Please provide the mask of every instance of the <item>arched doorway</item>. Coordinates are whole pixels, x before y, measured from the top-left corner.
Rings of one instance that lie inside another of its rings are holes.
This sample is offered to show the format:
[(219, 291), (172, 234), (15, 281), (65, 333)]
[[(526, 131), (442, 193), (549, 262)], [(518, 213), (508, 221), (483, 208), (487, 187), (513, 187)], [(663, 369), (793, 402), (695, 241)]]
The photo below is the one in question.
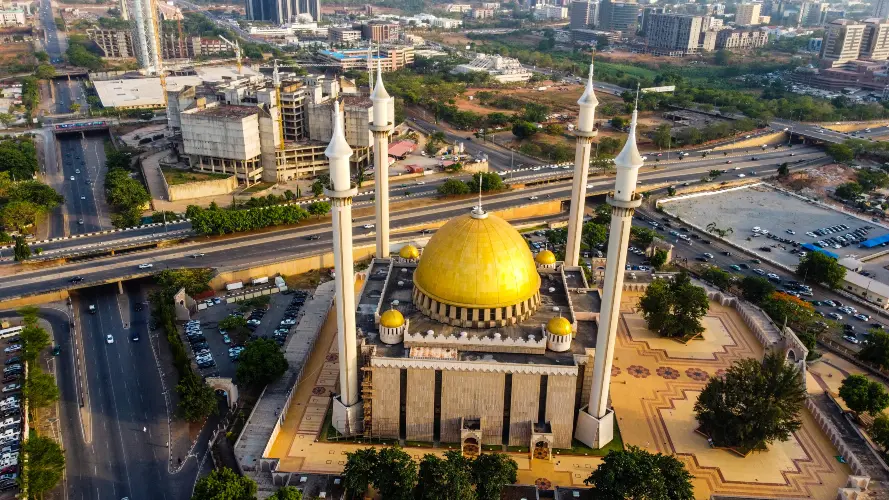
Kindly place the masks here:
[(534, 459), (549, 460), (550, 456), (550, 451), (549, 444), (545, 441), (539, 441), (535, 443), (533, 454)]
[(787, 359), (793, 362), (795, 362), (797, 359), (795, 352), (791, 349), (787, 351)]
[(477, 458), (480, 452), (480, 447), (478, 441), (472, 437), (464, 439), (462, 447), (462, 452), (463, 456), (470, 458)]

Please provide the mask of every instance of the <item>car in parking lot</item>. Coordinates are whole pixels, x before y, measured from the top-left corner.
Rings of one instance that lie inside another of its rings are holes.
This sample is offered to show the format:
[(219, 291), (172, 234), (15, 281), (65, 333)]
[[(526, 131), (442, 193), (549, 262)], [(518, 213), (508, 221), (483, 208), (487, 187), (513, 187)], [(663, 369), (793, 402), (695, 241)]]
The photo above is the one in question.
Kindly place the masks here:
[(844, 335), (843, 338), (847, 341), (854, 344), (859, 344), (859, 341), (856, 336), (852, 335)]
[(757, 269), (753, 269), (753, 272), (759, 275), (763, 276), (767, 274), (766, 271), (762, 270), (763, 269), (755, 268)]
[(835, 320), (839, 321), (843, 319), (842, 315), (839, 314), (835, 312), (830, 312), (827, 316)]
[(867, 315), (860, 313), (858, 313), (854, 315), (854, 319), (855, 318), (861, 321), (869, 321), (870, 319), (871, 318)]

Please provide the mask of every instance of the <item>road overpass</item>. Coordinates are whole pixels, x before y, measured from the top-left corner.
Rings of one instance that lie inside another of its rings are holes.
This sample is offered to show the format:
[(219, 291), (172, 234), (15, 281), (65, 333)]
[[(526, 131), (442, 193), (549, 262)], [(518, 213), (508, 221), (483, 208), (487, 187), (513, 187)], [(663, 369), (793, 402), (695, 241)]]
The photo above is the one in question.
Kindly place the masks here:
[[(330, 251), (332, 242), (328, 223), (306, 225), (284, 228), (265, 233), (239, 234), (221, 238), (194, 237), (185, 244), (149, 250), (135, 254), (118, 255), (85, 262), (74, 262), (61, 266), (33, 269), (26, 266), (6, 269), (9, 273), (0, 281), (0, 300), (87, 287), (147, 276), (165, 269), (211, 267), (220, 270), (236, 270), (322, 254)], [(475, 205), (476, 200), (472, 197), (450, 200), (428, 207), (394, 211), (390, 219), (395, 241), (420, 237), (416, 230), (420, 226), (445, 221), (462, 214)], [(570, 196), (570, 184), (565, 181), (538, 184), (521, 190), (504, 192), (485, 196), (484, 206), (492, 212), (554, 200), (566, 201)], [(681, 170), (662, 168), (647, 172), (641, 177), (643, 184), (653, 188), (674, 183), (697, 182), (713, 169), (713, 165), (699, 163), (695, 167)], [(736, 179), (742, 174), (748, 178), (772, 176), (781, 157), (759, 158), (754, 161), (747, 158), (733, 160), (732, 168), (722, 176), (726, 180)], [(372, 245), (374, 236), (373, 231), (362, 227), (373, 222), (373, 214), (354, 218), (355, 246)], [(587, 191), (592, 195), (605, 193), (612, 188), (613, 178), (609, 175), (591, 179)], [(813, 149), (809, 153), (796, 152), (794, 168), (801, 168), (814, 162), (827, 161), (822, 153)], [(152, 263), (151, 269), (139, 269), (137, 264)], [(79, 283), (69, 282), (74, 277), (84, 278)]]

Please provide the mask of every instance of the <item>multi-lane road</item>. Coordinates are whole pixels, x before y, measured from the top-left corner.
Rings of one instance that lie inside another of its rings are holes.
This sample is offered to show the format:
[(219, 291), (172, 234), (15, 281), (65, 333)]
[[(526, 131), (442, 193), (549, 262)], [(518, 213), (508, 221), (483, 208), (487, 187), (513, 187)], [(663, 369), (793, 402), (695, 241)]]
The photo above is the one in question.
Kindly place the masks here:
[[(87, 262), (74, 262), (63, 266), (25, 271), (5, 277), (0, 283), (0, 299), (54, 290), (85, 286), (97, 282), (145, 275), (167, 268), (195, 267), (240, 268), (247, 262), (253, 264), (278, 262), (283, 259), (328, 252), (331, 244), (329, 226), (315, 223), (302, 228), (281, 230), (260, 234), (235, 235), (222, 240), (194, 239), (188, 244), (146, 251), (137, 255), (120, 255)], [(755, 161), (747, 157), (733, 159), (731, 175), (751, 177), (772, 175), (778, 163), (791, 159), (805, 162), (823, 159), (823, 153), (814, 148), (796, 148), (792, 159), (787, 151), (759, 154)], [(391, 223), (393, 230), (397, 230), (454, 217), (466, 212), (476, 201), (460, 199), (448, 201), (428, 207), (392, 212)], [(570, 183), (563, 181), (485, 196), (485, 207), (493, 211), (528, 204), (533, 195), (541, 199), (567, 199), (570, 195)], [(643, 184), (696, 182), (716, 167), (713, 160), (728, 161), (718, 158), (714, 159), (685, 160), (680, 166), (665, 167), (639, 175)], [(374, 229), (364, 229), (364, 225), (374, 222), (372, 215), (354, 219), (356, 244), (371, 243)], [(593, 177), (589, 184), (588, 190), (607, 189), (614, 181), (609, 177)], [(151, 263), (155, 267), (145, 270), (136, 269), (139, 263)], [(74, 277), (83, 277), (83, 282), (76, 284), (68, 282)], [(310, 235), (319, 236), (318, 240), (307, 240)], [(203, 257), (190, 257), (203, 252)]]

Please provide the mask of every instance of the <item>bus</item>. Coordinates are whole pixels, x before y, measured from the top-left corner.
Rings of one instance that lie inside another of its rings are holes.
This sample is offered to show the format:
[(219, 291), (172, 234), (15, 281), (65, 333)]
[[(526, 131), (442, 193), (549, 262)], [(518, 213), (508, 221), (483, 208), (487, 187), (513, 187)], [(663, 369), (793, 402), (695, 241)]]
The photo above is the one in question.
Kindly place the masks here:
[(14, 336), (20, 335), (24, 328), (23, 326), (15, 326), (8, 328), (4, 329), (0, 329), (0, 339), (10, 338)]

